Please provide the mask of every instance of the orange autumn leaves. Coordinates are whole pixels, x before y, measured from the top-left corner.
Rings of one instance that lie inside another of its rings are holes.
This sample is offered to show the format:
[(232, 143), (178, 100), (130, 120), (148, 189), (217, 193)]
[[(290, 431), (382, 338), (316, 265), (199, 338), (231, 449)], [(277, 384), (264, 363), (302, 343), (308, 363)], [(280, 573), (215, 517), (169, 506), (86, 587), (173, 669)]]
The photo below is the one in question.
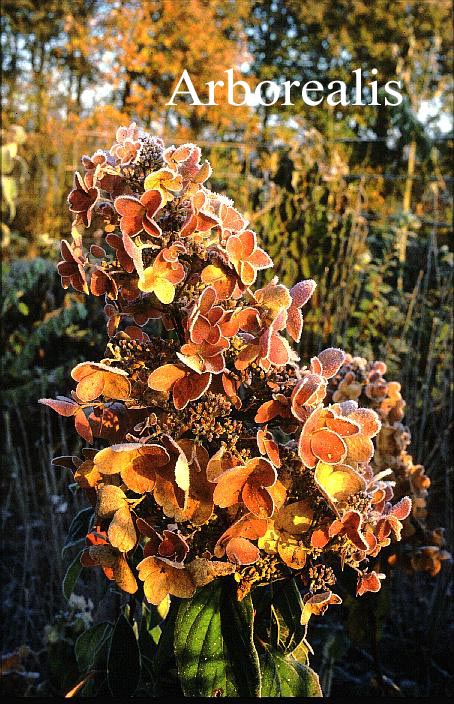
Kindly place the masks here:
[[(245, 218), (228, 198), (206, 186), (212, 170), (195, 144), (165, 147), (161, 139), (143, 132), (134, 124), (118, 130), (111, 150), (99, 150), (83, 159), (84, 176), (77, 176), (68, 201), (74, 215), (73, 244), (64, 243), (59, 268), (63, 285), (104, 297), (109, 341), (102, 362), (82, 362), (71, 371), (76, 386), (70, 395), (40, 401), (64, 416), (74, 417), (76, 430), (91, 447), (82, 449), (82, 457), (63, 457), (55, 461), (73, 471), (74, 478), (93, 506), (95, 519), (80, 560), (86, 567), (98, 567), (125, 592), (135, 593), (142, 584), (145, 598), (155, 605), (168, 595), (189, 599), (199, 586), (234, 573), (242, 596), (255, 584), (300, 574), (304, 585), (311, 583), (309, 571), (338, 559), (362, 574), (361, 591), (377, 586), (367, 569), (367, 560), (399, 536), (409, 504), (392, 506), (393, 488), (385, 473), (374, 476), (370, 466), (380, 422), (374, 410), (361, 408), (350, 396), (328, 404), (329, 381), (337, 377), (346, 357), (338, 347), (322, 350), (304, 366), (291, 345), (300, 341), (304, 324), (303, 312), (317, 285), (311, 278), (289, 288), (264, 273), (273, 265)], [(305, 594), (306, 619), (340, 599), (332, 591), (333, 579), (320, 587), (320, 594)], [(90, 241), (104, 231), (104, 242), (84, 248), (85, 233)], [(375, 394), (379, 379), (370, 379)]]

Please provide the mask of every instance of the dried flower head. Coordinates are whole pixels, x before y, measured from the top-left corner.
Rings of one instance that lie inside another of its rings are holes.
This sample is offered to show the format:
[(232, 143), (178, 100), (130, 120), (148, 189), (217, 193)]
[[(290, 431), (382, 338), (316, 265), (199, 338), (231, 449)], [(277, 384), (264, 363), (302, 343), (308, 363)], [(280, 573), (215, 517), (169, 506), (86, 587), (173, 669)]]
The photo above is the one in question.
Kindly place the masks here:
[[(430, 530), (427, 524), (427, 497), (431, 482), (422, 465), (415, 464), (412, 457), (407, 451), (411, 441), (411, 435), (408, 427), (403, 424), (406, 403), (401, 394), (401, 387), (398, 382), (386, 380), (387, 366), (383, 361), (369, 362), (364, 358), (347, 355), (342, 365), (329, 382), (327, 391), (328, 397), (334, 402), (342, 404), (353, 400), (374, 410), (380, 419), (381, 427), (375, 438), (375, 451), (370, 463), (375, 475), (388, 471), (389, 480), (393, 482), (394, 495), (399, 499), (408, 494), (412, 500), (411, 514), (403, 521), (402, 536), (405, 549), (399, 553), (393, 552), (388, 557), (387, 562), (391, 567), (401, 563), (408, 570), (425, 571), (433, 576), (439, 572), (443, 561), (451, 558), (447, 551), (441, 549), (444, 544), (444, 538), (438, 545), (434, 536), (443, 534), (443, 529)], [(383, 525), (389, 526), (389, 521), (381, 524), (379, 531), (381, 535), (381, 545), (384, 547), (390, 533), (383, 535)], [(382, 501), (377, 493), (374, 501), (381, 505)]]
[[(70, 397), (41, 400), (62, 415), (74, 417), (77, 430), (90, 445), (97, 437), (99, 450), (85, 449), (83, 458), (59, 458), (55, 461), (72, 468), (77, 482), (95, 504), (95, 531), (90, 531), (81, 563), (99, 567), (125, 591), (134, 592), (140, 579), (147, 599), (156, 605), (168, 594), (189, 598), (198, 587), (235, 572), (240, 599), (252, 586), (297, 574), (309, 589), (304, 600), (305, 621), (341, 600), (331, 589), (336, 582), (332, 564), (348, 565), (359, 574), (359, 593), (380, 588), (380, 575), (368, 571), (369, 560), (393, 539), (397, 540), (412, 504), (408, 498), (392, 506), (393, 484), (384, 473), (375, 475), (370, 467), (382, 415), (396, 413), (401, 401), (398, 386), (383, 388), (381, 366), (370, 369), (365, 395), (379, 406), (362, 409), (358, 383), (353, 372), (344, 377), (329, 401), (328, 386), (345, 363), (345, 353), (336, 347), (323, 350), (302, 368), (290, 342), (301, 339), (304, 309), (315, 290), (316, 282), (307, 279), (289, 290), (276, 279), (254, 292), (257, 272), (273, 266), (269, 255), (257, 244), (257, 237), (231, 201), (204, 186), (212, 171), (197, 146), (190, 144), (168, 148), (133, 125), (119, 129), (110, 152), (84, 159), (86, 177), (77, 175), (69, 200), (76, 217), (74, 245), (63, 244), (64, 261), (59, 266), (63, 284), (106, 296), (109, 342), (104, 360), (79, 364), (71, 373), (78, 386)], [(94, 220), (105, 223), (105, 246), (83, 251), (82, 232), (89, 245)], [(155, 337), (145, 328), (149, 319), (162, 321), (161, 335)], [(421, 475), (414, 472), (414, 484), (423, 487)]]

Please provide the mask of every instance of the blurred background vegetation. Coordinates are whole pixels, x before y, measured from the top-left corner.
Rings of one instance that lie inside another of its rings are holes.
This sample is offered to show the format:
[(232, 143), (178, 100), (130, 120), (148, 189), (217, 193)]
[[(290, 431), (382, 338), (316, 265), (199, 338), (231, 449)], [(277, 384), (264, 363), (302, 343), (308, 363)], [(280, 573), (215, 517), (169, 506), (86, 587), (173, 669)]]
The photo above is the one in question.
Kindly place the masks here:
[[(60, 694), (76, 680), (72, 642), (95, 614), (87, 596), (66, 603), (60, 585), (68, 563), (60, 552), (78, 501), (63, 470), (50, 467), (50, 458), (78, 450), (71, 429), (37, 406), (36, 399), (66, 390), (70, 369), (81, 360), (101, 357), (106, 343), (101, 305), (75, 292), (61, 290), (55, 268), (60, 238), (68, 236), (71, 224), (65, 201), (81, 155), (111, 145), (116, 127), (133, 119), (171, 143), (198, 141), (215, 170), (209, 186), (236, 199), (274, 259), (277, 276), (289, 286), (304, 276), (315, 278), (319, 285), (307, 315), (300, 352), (303, 360), (332, 343), (354, 354), (387, 361), (389, 378), (401, 381), (415, 460), (424, 464), (432, 482), (428, 520), (447, 529), (448, 548), (453, 539), (451, 438), (453, 434), (453, 375), (451, 359), (453, 303), (452, 200), (452, 12), (450, 0), (317, 0), (184, 0), (18, 0), (3, 2), (2, 31), (2, 333), (4, 450), (3, 455), (3, 599), (4, 621), (3, 652), (15, 651), (14, 688), (22, 694)], [(447, 641), (454, 629), (446, 604), (452, 588), (448, 564), (439, 576), (394, 574), (383, 599), (369, 598), (367, 613), (356, 614), (351, 604), (313, 625), (311, 636), (325, 694), (420, 696), (448, 693), (452, 687)], [(251, 86), (262, 80), (351, 80), (351, 70), (361, 67), (366, 78), (375, 67), (381, 82), (401, 80), (405, 99), (399, 107), (309, 107), (300, 101), (293, 107), (194, 107), (181, 102), (175, 110), (164, 106), (185, 67), (198, 87), (232, 67), (242, 70)], [(102, 581), (83, 593), (102, 597)], [(358, 628), (365, 617), (370, 629)]]

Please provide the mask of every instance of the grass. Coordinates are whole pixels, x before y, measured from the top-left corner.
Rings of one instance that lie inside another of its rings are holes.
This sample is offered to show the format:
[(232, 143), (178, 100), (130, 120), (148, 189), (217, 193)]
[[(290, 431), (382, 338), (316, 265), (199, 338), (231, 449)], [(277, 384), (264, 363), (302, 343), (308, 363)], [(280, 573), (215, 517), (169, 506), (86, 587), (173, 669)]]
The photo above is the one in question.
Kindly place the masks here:
[[(3, 490), (5, 498), (1, 517), (2, 523), (3, 546), (1, 567), (4, 584), (2, 601), (4, 630), (3, 639), (3, 650), (11, 650), (23, 644), (36, 648), (41, 647), (45, 627), (64, 606), (61, 584), (66, 569), (61, 552), (71, 520), (83, 504), (80, 496), (69, 491), (69, 472), (51, 465), (52, 456), (63, 454), (73, 454), (78, 448), (61, 419), (51, 419), (48, 410), (18, 409), (4, 412), (4, 463)], [(30, 422), (39, 424), (39, 428), (30, 427)]]

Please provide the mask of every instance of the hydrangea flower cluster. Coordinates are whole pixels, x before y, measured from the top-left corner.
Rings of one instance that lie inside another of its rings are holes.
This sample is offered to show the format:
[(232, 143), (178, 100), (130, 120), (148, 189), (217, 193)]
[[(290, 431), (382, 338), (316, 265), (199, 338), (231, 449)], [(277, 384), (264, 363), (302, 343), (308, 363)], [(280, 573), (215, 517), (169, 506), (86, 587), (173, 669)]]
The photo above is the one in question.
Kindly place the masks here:
[(445, 541), (444, 535), (445, 529), (441, 527), (429, 528), (426, 521), (428, 515), (427, 500), (431, 483), (423, 465), (415, 464), (412, 457), (407, 450), (411, 442), (411, 436), (409, 428), (403, 424), (406, 403), (401, 394), (401, 387), (398, 382), (386, 380), (387, 366), (383, 361), (368, 362), (365, 358), (346, 355), (344, 362), (336, 375), (330, 379), (328, 390), (328, 398), (334, 402), (353, 400), (376, 411), (381, 421), (381, 428), (375, 439), (376, 448), (372, 462), (373, 469), (376, 474), (388, 468), (392, 470), (391, 479), (395, 482), (394, 493), (397, 499), (409, 494), (412, 500), (412, 511), (403, 524), (402, 536), (405, 550), (388, 554), (387, 563), (392, 566), (399, 564), (412, 571), (424, 571), (435, 577), (441, 569), (443, 561), (451, 559), (450, 553), (444, 549)]
[(402, 522), (411, 511), (411, 500), (405, 496), (393, 504), (393, 485), (387, 469), (374, 474), (371, 464), (381, 423), (377, 412), (348, 397), (328, 403), (328, 385), (345, 363), (345, 353), (336, 347), (323, 350), (303, 366), (290, 344), (301, 340), (304, 308), (317, 285), (309, 279), (289, 289), (276, 279), (254, 290), (259, 271), (272, 267), (272, 261), (232, 201), (206, 187), (212, 169), (195, 144), (165, 147), (160, 139), (140, 132), (135, 124), (119, 128), (112, 149), (83, 157), (84, 174), (77, 173), (67, 201), (74, 217), (73, 242), (62, 242), (62, 261), (58, 264), (63, 286), (104, 297), (109, 339), (104, 360), (79, 363), (71, 372), (77, 388), (67, 397), (40, 400), (62, 415), (74, 418), (76, 430), (88, 444), (81, 457), (59, 457), (53, 462), (73, 469), (75, 480), (94, 505), (94, 519), (81, 560), (86, 567), (98, 567), (125, 592), (133, 593), (142, 588), (149, 603), (158, 604), (168, 594), (186, 598), (214, 579), (235, 575), (240, 600), (254, 587), (298, 575), (304, 594), (304, 620), (341, 601), (334, 591), (336, 566), (350, 566), (357, 574), (357, 592), (379, 591), (382, 576), (372, 568), (381, 548), (400, 538)]

